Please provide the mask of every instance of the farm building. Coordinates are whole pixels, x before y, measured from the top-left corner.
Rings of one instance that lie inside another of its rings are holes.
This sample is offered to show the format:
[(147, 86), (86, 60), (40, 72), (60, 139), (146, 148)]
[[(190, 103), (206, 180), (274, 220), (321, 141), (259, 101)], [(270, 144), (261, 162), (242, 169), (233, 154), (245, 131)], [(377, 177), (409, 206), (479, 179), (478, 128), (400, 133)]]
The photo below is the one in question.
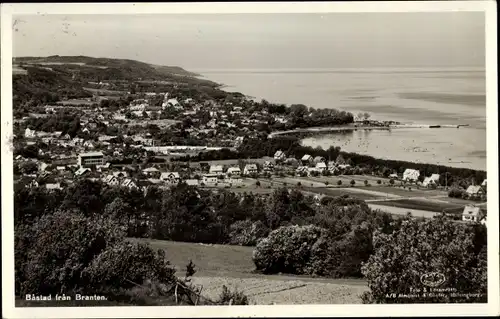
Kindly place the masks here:
[(222, 165), (211, 165), (209, 171), (210, 174), (223, 174), (224, 170)]
[(258, 169), (256, 164), (246, 164), (244, 168), (244, 172), (242, 172), (246, 175), (254, 174), (258, 173)]
[(430, 187), (433, 185), (437, 186), (439, 183), (440, 175), (438, 174), (433, 174), (429, 177), (426, 177), (423, 182), (422, 185), (422, 186), (426, 187)]
[(284, 152), (280, 150), (278, 150), (274, 155), (274, 159), (277, 161), (284, 161), (286, 158), (286, 156)]
[(163, 172), (162, 174), (161, 172), (160, 178), (161, 180), (166, 181), (170, 183), (174, 183), (175, 184), (179, 182), (181, 178), (178, 172)]
[(311, 155), (307, 154), (305, 154), (301, 159), (303, 165), (308, 165), (312, 163), (313, 161), (313, 157)]
[(235, 167), (229, 167), (227, 171), (227, 174), (232, 174), (230, 175), (236, 176), (241, 175), (241, 171), (239, 167), (233, 166)]
[(462, 214), (462, 220), (464, 221), (475, 222), (479, 222), (483, 219), (484, 215), (480, 208), (476, 206), (472, 205), (468, 205), (464, 207), (464, 210)]
[(486, 195), (485, 194), (484, 189), (479, 185), (472, 185), (467, 188), (466, 192), (469, 197), (479, 199)]

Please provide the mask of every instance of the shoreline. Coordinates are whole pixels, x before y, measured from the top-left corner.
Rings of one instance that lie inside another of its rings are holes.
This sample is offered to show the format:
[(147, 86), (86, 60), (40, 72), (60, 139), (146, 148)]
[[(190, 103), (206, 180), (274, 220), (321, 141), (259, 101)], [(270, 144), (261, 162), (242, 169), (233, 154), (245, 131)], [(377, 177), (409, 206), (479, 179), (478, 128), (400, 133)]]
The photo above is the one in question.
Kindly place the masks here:
[(295, 129), (291, 130), (271, 132), (268, 136), (268, 138), (272, 138), (276, 136), (292, 134), (315, 133), (319, 133), (336, 132), (345, 131), (368, 130), (389, 130), (393, 129), (416, 128), (428, 129), (437, 128), (453, 128), (468, 127), (468, 124), (444, 125), (413, 124), (392, 124), (387, 126), (365, 125), (356, 126), (352, 125), (348, 125), (325, 127), (312, 127)]

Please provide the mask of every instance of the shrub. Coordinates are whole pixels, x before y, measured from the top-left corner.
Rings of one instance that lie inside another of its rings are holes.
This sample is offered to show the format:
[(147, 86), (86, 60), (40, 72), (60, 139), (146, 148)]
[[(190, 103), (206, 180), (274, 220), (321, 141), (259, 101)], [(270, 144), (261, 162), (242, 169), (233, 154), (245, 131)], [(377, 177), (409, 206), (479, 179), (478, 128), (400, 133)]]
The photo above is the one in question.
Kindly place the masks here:
[(260, 240), (254, 250), (252, 258), (256, 266), (257, 270), (267, 273), (279, 273), (304, 274), (308, 265), (312, 248), (321, 236), (327, 230), (311, 225), (306, 226), (293, 226), (281, 227), (271, 232), (267, 238)]
[(463, 190), (458, 188), (451, 188), (448, 193), (448, 196), (454, 198), (461, 198), (467, 193)]
[(264, 224), (263, 222), (259, 221), (252, 222), (251, 220), (244, 220), (236, 222), (230, 226), (230, 232), (229, 236), (230, 240), (230, 244), (236, 245), (249, 246), (254, 246), (258, 240), (267, 236), (269, 232), (268, 228)]
[(223, 285), (222, 287), (222, 291), (217, 301), (216, 300), (216, 304), (221, 305), (248, 305), (248, 299), (246, 295), (242, 292), (236, 291), (238, 290), (232, 291), (231, 291), (226, 287), (228, 286)]
[(383, 182), (381, 180), (377, 180), (377, 184), (379, 185)]
[(15, 235), (16, 269), (16, 291), (23, 295), (33, 293), (46, 295), (60, 293), (76, 292), (81, 291), (87, 286), (87, 282), (81, 277), (82, 273), (95, 257), (114, 244), (124, 239), (124, 231), (115, 223), (105, 219), (93, 219), (87, 218), (82, 215), (68, 212), (58, 212), (52, 215), (45, 215), (32, 225), (18, 228)]
[(368, 181), (366, 180), (364, 180), (364, 185), (367, 186), (368, 185)]
[(174, 282), (175, 278), (174, 274), (175, 270), (170, 267), (170, 263), (165, 258), (165, 252), (162, 250), (154, 251), (149, 245), (142, 243), (133, 243), (125, 241), (106, 250), (96, 257), (86, 269), (83, 274), (88, 284), (88, 288), (94, 291), (107, 291), (115, 289), (129, 289), (135, 286), (136, 284), (141, 285), (148, 280), (165, 284)]
[(342, 184), (342, 180), (338, 180), (337, 183), (337, 185), (341, 186)]
[(356, 180), (351, 180), (350, 183), (351, 186), (354, 186), (356, 182), (354, 181)]
[(394, 179), (390, 179), (389, 182), (390, 185), (394, 185), (395, 183)]
[[(404, 221), (400, 227), (390, 234), (384, 234), (376, 233), (373, 240), (374, 252), (362, 268), (362, 272), (367, 280), (372, 296), (366, 296), (366, 302), (383, 303), (418, 303), (441, 302), (445, 303), (468, 302), (487, 302), (486, 227), (482, 225), (459, 224), (442, 217), (423, 221), (411, 218)], [(445, 281), (441, 287), (452, 287), (460, 291), (462, 296), (453, 297), (449, 294), (426, 298), (390, 298), (390, 294), (407, 294), (411, 292), (411, 288), (422, 287), (421, 276), (434, 273), (442, 275)], [(479, 296), (466, 296), (466, 293), (479, 294)]]

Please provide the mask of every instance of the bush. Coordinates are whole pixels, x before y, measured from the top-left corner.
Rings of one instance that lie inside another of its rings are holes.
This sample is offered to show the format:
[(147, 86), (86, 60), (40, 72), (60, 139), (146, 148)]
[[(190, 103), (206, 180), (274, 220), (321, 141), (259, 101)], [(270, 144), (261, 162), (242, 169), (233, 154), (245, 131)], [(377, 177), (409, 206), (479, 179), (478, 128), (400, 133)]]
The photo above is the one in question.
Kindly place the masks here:
[(248, 305), (248, 299), (246, 295), (242, 292), (236, 291), (231, 291), (226, 287), (228, 286), (223, 285), (222, 287), (222, 291), (217, 301), (216, 300), (216, 304), (221, 305)]
[[(367, 280), (372, 296), (365, 296), (365, 302), (382, 303), (420, 303), (439, 302), (446, 303), (467, 302), (487, 302), (486, 226), (481, 225), (459, 224), (441, 217), (424, 221), (410, 218), (404, 221), (400, 228), (389, 234), (376, 233), (373, 240), (374, 252), (362, 268), (362, 272)], [(421, 276), (427, 274), (440, 274), (445, 281), (440, 287), (457, 289), (462, 296), (452, 297), (452, 293), (441, 296), (409, 298), (390, 298), (390, 294), (410, 294), (412, 288), (423, 287)], [(466, 297), (467, 292), (480, 295)]]
[(351, 186), (354, 186), (356, 182), (354, 181), (356, 180), (351, 180), (350, 183)]
[(364, 180), (364, 185), (367, 186), (368, 185), (368, 181), (366, 180)]
[(148, 280), (165, 284), (170, 284), (175, 282), (174, 269), (170, 267), (170, 263), (165, 258), (165, 252), (162, 250), (154, 251), (149, 245), (141, 243), (122, 242), (106, 250), (96, 257), (86, 269), (83, 274), (87, 281), (89, 289), (93, 291), (102, 291), (107, 292), (114, 289), (129, 289), (135, 286), (136, 284), (141, 285)]
[(268, 228), (264, 224), (263, 222), (259, 221), (252, 222), (251, 220), (243, 220), (236, 222), (230, 226), (230, 232), (229, 236), (230, 240), (230, 244), (236, 245), (249, 246), (255, 246), (258, 240), (267, 236), (269, 232)]
[(342, 180), (338, 180), (337, 183), (337, 185), (341, 186), (342, 184)]
[(108, 220), (87, 218), (80, 214), (65, 212), (59, 212), (52, 215), (46, 215), (42, 217), (32, 225), (19, 227), (15, 233), (16, 283), (16, 292), (22, 295), (35, 293), (46, 295), (50, 294), (76, 292), (83, 291), (88, 283), (81, 277), (82, 273), (95, 257), (124, 238), (124, 232), (117, 224)]
[(383, 182), (381, 180), (377, 180), (377, 184), (379, 185)]
[(448, 196), (452, 198), (463, 198), (465, 194), (466, 196), (467, 194), (463, 189), (455, 188), (451, 188), (449, 192), (448, 191)]
[(305, 274), (313, 247), (321, 236), (327, 230), (311, 225), (307, 226), (293, 226), (281, 227), (271, 232), (267, 238), (260, 240), (254, 250), (252, 258), (258, 270), (264, 273), (278, 273)]

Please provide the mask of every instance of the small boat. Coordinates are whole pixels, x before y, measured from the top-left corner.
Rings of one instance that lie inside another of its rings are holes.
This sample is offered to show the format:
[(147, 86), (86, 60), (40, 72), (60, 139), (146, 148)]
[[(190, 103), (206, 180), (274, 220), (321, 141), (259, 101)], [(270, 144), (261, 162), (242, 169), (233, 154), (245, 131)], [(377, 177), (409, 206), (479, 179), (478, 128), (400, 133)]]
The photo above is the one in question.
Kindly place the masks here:
[(429, 128), (439, 128), (442, 126), (440, 125), (430, 125)]

